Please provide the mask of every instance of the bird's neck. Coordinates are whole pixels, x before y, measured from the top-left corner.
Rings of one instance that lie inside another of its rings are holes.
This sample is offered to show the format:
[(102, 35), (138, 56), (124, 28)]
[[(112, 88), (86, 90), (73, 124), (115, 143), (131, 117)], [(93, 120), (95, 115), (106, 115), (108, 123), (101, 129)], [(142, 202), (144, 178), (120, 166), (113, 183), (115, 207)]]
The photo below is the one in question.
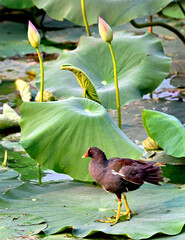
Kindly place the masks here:
[(104, 155), (100, 156), (97, 158), (92, 158), (92, 160), (94, 163), (102, 166), (105, 167), (108, 165), (108, 161), (106, 157), (107, 156), (102, 156)]

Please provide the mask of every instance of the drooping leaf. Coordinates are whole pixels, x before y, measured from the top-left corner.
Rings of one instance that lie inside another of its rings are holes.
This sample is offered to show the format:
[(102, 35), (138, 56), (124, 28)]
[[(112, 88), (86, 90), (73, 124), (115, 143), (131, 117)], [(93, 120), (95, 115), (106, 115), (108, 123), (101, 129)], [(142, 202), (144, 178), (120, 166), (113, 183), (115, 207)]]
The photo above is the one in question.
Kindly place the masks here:
[[(127, 193), (128, 202), (132, 210), (139, 214), (132, 217), (130, 221), (120, 222), (111, 227), (109, 223), (93, 222), (97, 219), (105, 219), (105, 216), (111, 216), (115, 214), (112, 209), (117, 209), (116, 195), (108, 194), (102, 189), (83, 183), (70, 181), (54, 184), (45, 184), (41, 187), (32, 184), (26, 183), (16, 189), (10, 190), (2, 197), (0, 197), (0, 209), (1, 213), (16, 213), (25, 212), (29, 214), (38, 215), (47, 221), (48, 227), (43, 231), (47, 234), (53, 234), (70, 228), (75, 236), (80, 237), (85, 237), (94, 233), (101, 232), (109, 234), (115, 234), (125, 236), (134, 239), (146, 239), (158, 233), (173, 235), (180, 233), (185, 223), (185, 195), (184, 186), (180, 187), (175, 185), (165, 184), (157, 186), (145, 184), (138, 190)], [(121, 207), (124, 211), (124, 206)]]
[[(73, 74), (69, 72), (60, 70), (60, 66), (64, 64), (70, 64), (84, 72), (92, 82), (96, 89), (101, 102), (107, 108), (112, 108), (116, 109), (116, 101), (114, 76), (112, 60), (108, 45), (102, 39), (98, 39), (91, 37), (82, 37), (78, 46), (75, 50), (67, 52), (63, 52), (59, 58), (45, 67), (45, 89), (53, 93), (56, 97), (60, 98), (73, 96), (82, 97), (82, 90)], [(118, 82), (120, 91), (120, 100), (121, 106), (131, 101), (141, 99), (142, 96), (154, 90), (159, 85), (169, 72), (171, 59), (164, 56), (161, 44), (157, 38), (150, 34), (146, 34), (142, 36), (138, 36), (131, 34), (125, 34), (122, 32), (118, 32), (114, 37), (112, 44), (114, 50), (117, 63)], [(40, 82), (40, 77), (38, 76), (36, 81)]]
[(47, 227), (47, 225), (43, 219), (37, 216), (31, 214), (19, 213), (0, 213), (0, 230), (1, 240), (14, 239), (18, 239), (18, 238), (37, 234), (42, 231)]
[[(109, 25), (113, 26), (122, 24), (127, 22), (138, 17), (144, 17), (142, 16), (152, 15), (156, 13), (166, 6), (172, 0), (154, 0), (156, 1), (150, 0), (145, 1), (141, 0), (126, 0), (122, 1), (118, 0), (101, 0), (101, 4), (99, 0), (85, 0), (86, 13), (89, 25), (96, 24), (100, 15)], [(84, 26), (80, 0), (33, 0), (35, 4), (38, 8), (43, 8), (49, 16), (55, 19), (60, 20), (67, 19), (79, 25)]]
[(65, 173), (76, 179), (83, 181), (92, 181), (88, 171), (88, 167), (89, 161), (81, 158), (90, 146), (96, 146), (104, 150), (108, 157), (121, 156), (131, 158), (139, 158), (142, 154), (143, 151), (129, 140), (126, 136), (117, 126), (113, 121), (103, 106), (91, 100), (80, 98), (71, 98), (71, 99), (55, 102), (44, 103), (24, 102), (21, 107), (21, 140), (20, 142), (23, 147), (30, 156), (42, 165), (59, 173)]
[(171, 115), (156, 111), (148, 110), (143, 109), (143, 123), (146, 130), (149, 136), (156, 141), (159, 145), (164, 151), (166, 153), (173, 156), (178, 158), (183, 157), (185, 157), (185, 128), (177, 118)]
[(29, 84), (25, 81), (21, 79), (17, 79), (15, 82), (16, 88), (20, 93), (20, 95), (22, 99), (22, 101), (30, 101), (31, 99), (31, 90)]
[(61, 66), (61, 70), (68, 70), (74, 73), (78, 81), (83, 90), (83, 94), (84, 93), (84, 91), (86, 96), (86, 93), (88, 98), (101, 104), (101, 102), (99, 98), (95, 88), (93, 84), (89, 78), (83, 71), (78, 68), (75, 67), (71, 65), (66, 65), (66, 64)]

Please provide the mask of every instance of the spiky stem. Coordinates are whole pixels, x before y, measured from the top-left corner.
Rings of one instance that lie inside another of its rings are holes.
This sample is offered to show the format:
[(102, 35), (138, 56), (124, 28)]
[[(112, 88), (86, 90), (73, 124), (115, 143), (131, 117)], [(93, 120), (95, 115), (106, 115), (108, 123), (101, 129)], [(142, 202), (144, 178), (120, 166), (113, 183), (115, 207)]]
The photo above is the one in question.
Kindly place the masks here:
[(84, 0), (81, 0), (81, 6), (83, 18), (86, 29), (88, 36), (91, 36), (91, 34), (88, 22), (86, 14), (86, 12)]
[(110, 50), (112, 58), (114, 70), (114, 78), (115, 82), (116, 96), (117, 107), (118, 117), (118, 126), (121, 130), (122, 129), (121, 122), (121, 114), (120, 101), (119, 88), (118, 84), (117, 71), (116, 61), (114, 53), (111, 42), (108, 42), (108, 43)]

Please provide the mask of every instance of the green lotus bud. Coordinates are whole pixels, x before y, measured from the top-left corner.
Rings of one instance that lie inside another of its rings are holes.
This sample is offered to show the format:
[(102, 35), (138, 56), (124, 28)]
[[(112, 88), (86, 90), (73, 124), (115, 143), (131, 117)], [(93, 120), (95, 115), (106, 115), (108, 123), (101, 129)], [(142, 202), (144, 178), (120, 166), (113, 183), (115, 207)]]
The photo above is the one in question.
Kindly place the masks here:
[(111, 42), (113, 39), (113, 33), (111, 28), (99, 15), (99, 24), (98, 22), (99, 29), (99, 33), (102, 39), (106, 42)]
[(32, 47), (37, 48), (38, 48), (38, 47), (40, 44), (40, 36), (37, 30), (33, 24), (32, 25), (31, 21), (29, 21), (28, 28), (28, 37), (29, 41), (32, 46)]

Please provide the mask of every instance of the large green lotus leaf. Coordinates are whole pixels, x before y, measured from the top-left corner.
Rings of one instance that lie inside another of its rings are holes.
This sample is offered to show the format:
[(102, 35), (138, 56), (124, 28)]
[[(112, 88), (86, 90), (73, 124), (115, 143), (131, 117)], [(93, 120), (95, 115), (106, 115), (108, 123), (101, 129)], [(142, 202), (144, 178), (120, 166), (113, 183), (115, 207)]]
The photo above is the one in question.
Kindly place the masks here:
[(9, 8), (18, 9), (30, 8), (34, 6), (34, 4), (32, 0), (0, 0), (0, 4), (1, 4)]
[(0, 197), (0, 209), (1, 213), (17, 213), (22, 212), (39, 216), (46, 220), (49, 227), (43, 231), (47, 234), (52, 234), (72, 228), (73, 234), (78, 237), (84, 237), (97, 232), (103, 232), (109, 234), (115, 234), (124, 236), (128, 236), (133, 239), (146, 239), (157, 233), (163, 233), (169, 235), (174, 235), (180, 233), (185, 223), (185, 194), (184, 187), (166, 184), (159, 186), (144, 184), (139, 190), (127, 193), (127, 196), (129, 204), (132, 210), (139, 214), (132, 217), (130, 221), (120, 222), (111, 227), (109, 223), (93, 222), (97, 219), (105, 219), (104, 216), (111, 216), (115, 214), (112, 209), (117, 209), (116, 195), (106, 193), (103, 189), (95, 187), (91, 185), (83, 183), (71, 181), (49, 184), (38, 186), (26, 183), (15, 189), (10, 190), (4, 195)]
[(42, 103), (24, 102), (21, 107), (21, 140), (20, 142), (23, 147), (30, 156), (42, 165), (59, 173), (65, 173), (76, 179), (84, 181), (92, 181), (88, 171), (88, 167), (89, 161), (82, 159), (82, 155), (86, 152), (89, 147), (96, 146), (105, 151), (108, 157), (119, 156), (138, 159), (142, 154), (143, 151), (129, 140), (126, 136), (117, 126), (109, 115), (104, 107), (97, 103), (88, 99), (76, 98), (71, 98), (71, 99), (55, 102)]
[[(163, 9), (162, 13), (168, 17), (175, 18), (185, 18), (185, 16), (181, 9), (180, 8), (177, 2), (173, 2), (171, 3), (164, 9)], [(180, 1), (182, 5), (182, 6), (185, 10), (185, 3), (184, 1)]]
[(0, 230), (1, 240), (14, 239), (19, 239), (23, 237), (37, 234), (42, 231), (47, 227), (47, 225), (43, 219), (37, 216), (29, 214), (21, 213), (0, 213)]
[(143, 109), (143, 123), (146, 130), (149, 136), (156, 141), (159, 145), (164, 151), (166, 153), (173, 156), (178, 158), (183, 157), (185, 157), (185, 128), (177, 118), (171, 115), (156, 111), (148, 110)]
[[(119, 25), (127, 22), (138, 17), (142, 17), (148, 15), (152, 15), (156, 13), (166, 6), (171, 0), (123, 0), (125, 1), (115, 0), (99, 0), (84, 0), (86, 9), (86, 13), (89, 25), (97, 23), (99, 15), (111, 25)], [(43, 8), (49, 16), (55, 19), (60, 20), (67, 19), (75, 23), (80, 25), (84, 25), (81, 8), (81, 0), (33, 0), (35, 4), (38, 8)]]
[[(45, 70), (45, 87), (48, 91), (53, 92), (56, 97), (61, 98), (59, 97), (82, 96), (83, 91), (79, 85), (75, 77), (71, 72), (65, 71), (61, 71), (60, 68), (63, 64), (69, 64), (83, 71), (93, 83), (96, 89), (101, 102), (107, 108), (112, 108), (116, 109), (116, 101), (114, 76), (112, 59), (108, 45), (102, 39), (98, 39), (91, 37), (84, 37), (83, 35), (78, 46), (75, 50), (67, 52), (63, 52), (59, 58), (51, 63), (46, 65)], [(114, 33), (114, 39), (112, 43), (117, 62), (117, 66), (121, 106), (131, 101), (141, 99), (142, 96), (154, 90), (162, 81), (167, 75), (169, 71), (171, 59), (165, 56), (164, 55), (162, 46), (159, 40), (149, 33), (141, 36), (137, 36), (132, 34), (124, 34), (123, 32)], [(40, 81), (40, 76), (38, 76), (36, 81)]]

